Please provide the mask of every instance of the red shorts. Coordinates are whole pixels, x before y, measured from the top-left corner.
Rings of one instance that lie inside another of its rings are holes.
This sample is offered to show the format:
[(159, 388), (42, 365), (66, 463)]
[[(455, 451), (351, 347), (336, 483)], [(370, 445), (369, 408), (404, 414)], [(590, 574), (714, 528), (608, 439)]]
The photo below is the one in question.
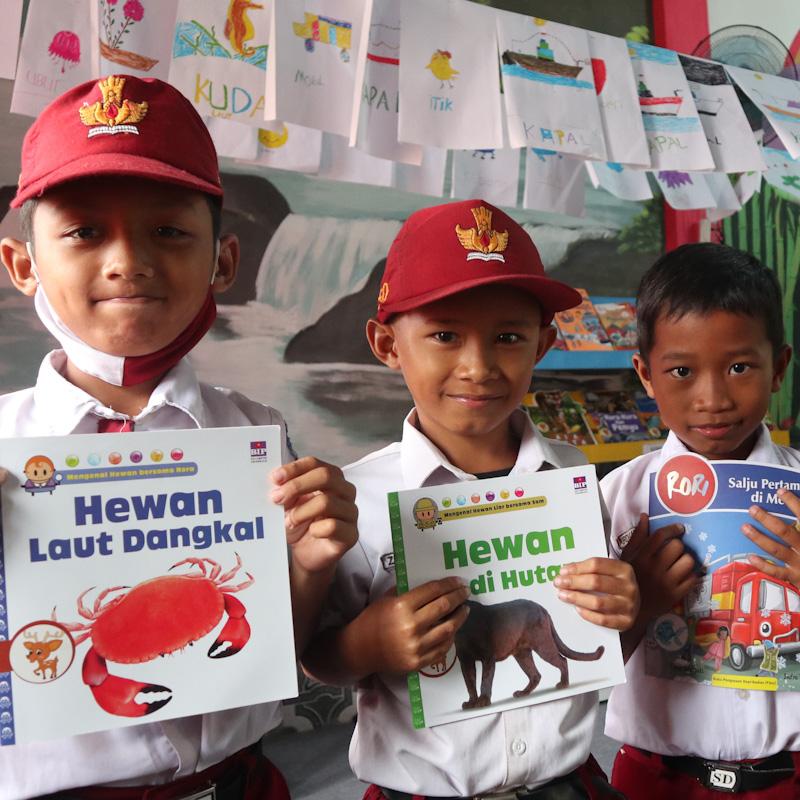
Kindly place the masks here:
[[(557, 779), (527, 793), (533, 798), (546, 800), (550, 797), (559, 799), (563, 798), (579, 800), (624, 800), (621, 794), (610, 786), (605, 774), (591, 755), (586, 763), (561, 779)], [(369, 786), (362, 800), (388, 800), (382, 789), (374, 784)], [(403, 800), (445, 800), (422, 795), (405, 795), (399, 792), (395, 794)], [(526, 797), (525, 789), (520, 789), (520, 797)]]
[(111, 787), (93, 786), (67, 790), (39, 800), (175, 800), (188, 797), (214, 785), (217, 800), (290, 800), (289, 790), (282, 774), (261, 752), (259, 742), (234, 754), (203, 771), (163, 785), (135, 787)]
[(733, 794), (722, 790), (706, 787), (698, 778), (670, 766), (657, 754), (653, 754), (625, 744), (620, 750), (613, 765), (612, 785), (631, 800), (716, 800), (729, 796), (738, 800), (800, 800), (800, 753), (791, 753), (795, 773), (767, 787)]

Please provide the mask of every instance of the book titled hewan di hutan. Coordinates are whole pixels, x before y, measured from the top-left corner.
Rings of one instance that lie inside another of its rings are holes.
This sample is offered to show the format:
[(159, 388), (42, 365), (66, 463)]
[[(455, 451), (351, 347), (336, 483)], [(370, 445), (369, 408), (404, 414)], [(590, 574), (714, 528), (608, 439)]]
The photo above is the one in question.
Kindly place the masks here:
[(470, 585), (469, 615), (455, 637), (454, 645), (442, 660), (409, 675), (413, 723), (418, 728), (544, 702), (623, 683), (624, 671), (618, 633), (583, 620), (573, 606), (560, 600), (554, 582), (564, 564), (607, 554), (595, 469), (588, 465), (395, 492), (388, 494), (398, 590), (401, 594), (433, 579), (457, 575)]

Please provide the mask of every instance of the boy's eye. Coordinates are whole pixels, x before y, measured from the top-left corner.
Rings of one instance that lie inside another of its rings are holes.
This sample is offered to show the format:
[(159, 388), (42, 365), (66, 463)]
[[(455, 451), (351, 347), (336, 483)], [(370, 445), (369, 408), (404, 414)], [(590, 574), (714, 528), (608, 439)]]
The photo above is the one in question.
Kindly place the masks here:
[(176, 238), (185, 235), (185, 232), (178, 228), (168, 225), (161, 226), (158, 226), (156, 230), (158, 235), (165, 238)]
[(433, 334), (433, 338), (437, 341), (441, 343), (450, 343), (454, 342), (456, 338), (456, 334), (451, 331), (438, 331)]
[(751, 368), (748, 364), (737, 362), (730, 367), (731, 374), (738, 374), (736, 375), (744, 374)]
[(90, 226), (82, 226), (69, 231), (68, 236), (75, 239), (88, 239), (93, 238), (96, 234), (96, 229)]
[(503, 344), (516, 344), (522, 340), (522, 335), (515, 333), (501, 333), (498, 337), (498, 341)]
[(680, 366), (674, 368), (670, 370), (670, 374), (674, 377), (683, 379), (689, 377), (691, 371), (688, 367)]

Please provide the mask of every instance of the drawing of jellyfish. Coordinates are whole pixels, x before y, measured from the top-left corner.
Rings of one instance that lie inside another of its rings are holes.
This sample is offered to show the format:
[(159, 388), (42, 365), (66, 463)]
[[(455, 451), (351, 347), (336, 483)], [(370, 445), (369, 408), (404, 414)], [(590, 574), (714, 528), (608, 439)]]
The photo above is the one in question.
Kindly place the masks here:
[(80, 62), (80, 40), (77, 34), (71, 31), (64, 30), (55, 34), (48, 48), (48, 52), (54, 63), (61, 65), (61, 73), (64, 73), (67, 66), (72, 68)]

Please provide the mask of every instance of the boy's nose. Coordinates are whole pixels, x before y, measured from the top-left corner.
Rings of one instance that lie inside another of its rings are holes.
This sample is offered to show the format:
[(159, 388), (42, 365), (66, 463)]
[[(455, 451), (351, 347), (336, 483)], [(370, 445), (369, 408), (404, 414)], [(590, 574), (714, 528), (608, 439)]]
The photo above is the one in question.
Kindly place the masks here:
[(731, 409), (734, 404), (725, 376), (707, 376), (705, 380), (698, 382), (698, 391), (695, 398), (695, 404), (698, 410), (708, 413), (716, 413)]
[(127, 238), (120, 238), (115, 241), (106, 249), (103, 270), (105, 277), (112, 278), (121, 278), (129, 280), (145, 277), (153, 277), (154, 269), (150, 255), (145, 247), (139, 246), (134, 240)]
[(461, 377), (475, 382), (482, 382), (497, 376), (497, 366), (494, 349), (482, 343), (473, 342), (464, 347), (461, 362)]

